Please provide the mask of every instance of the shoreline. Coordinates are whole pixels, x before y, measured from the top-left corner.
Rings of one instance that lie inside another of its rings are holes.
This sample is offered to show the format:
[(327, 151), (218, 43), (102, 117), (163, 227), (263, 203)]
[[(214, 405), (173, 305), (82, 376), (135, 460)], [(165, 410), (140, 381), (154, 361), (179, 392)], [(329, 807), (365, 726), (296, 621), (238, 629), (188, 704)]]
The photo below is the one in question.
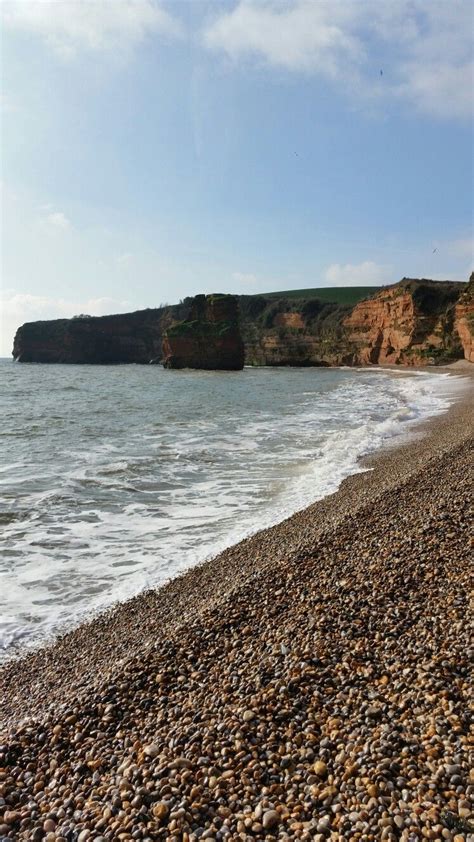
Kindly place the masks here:
[[(56, 640), (136, 597), (147, 590), (157, 590), (193, 567), (203, 564), (257, 533), (271, 528), (286, 520), (319, 500), (336, 492), (344, 479), (363, 470), (363, 462), (385, 450), (397, 448), (406, 441), (419, 435), (418, 430), (423, 421), (417, 414), (425, 415), (430, 410), (417, 405), (415, 394), (407, 399), (407, 422), (393, 415), (390, 431), (379, 432), (378, 427), (384, 427), (384, 419), (378, 419), (362, 445), (356, 443), (348, 453), (342, 465), (333, 466), (329, 472), (323, 468), (323, 477), (318, 477), (318, 488), (314, 487), (310, 469), (311, 461), (305, 463), (306, 477), (297, 496), (289, 478), (282, 496), (283, 505), (265, 508), (258, 521), (254, 515), (252, 521), (226, 532), (222, 531), (216, 539), (211, 525), (208, 529), (207, 548), (190, 551), (183, 560), (178, 548), (171, 548), (165, 562), (169, 559), (178, 560), (178, 570), (171, 570), (168, 579), (157, 581), (151, 576), (148, 583), (141, 591), (135, 588), (107, 603), (86, 608), (80, 602), (78, 616), (63, 620), (41, 638), (31, 639), (22, 640), (21, 628), (16, 639), (1, 650), (0, 669), (13, 660), (22, 659), (41, 650), (53, 646)], [(437, 394), (441, 403), (447, 404), (457, 400), (464, 390), (462, 381), (466, 382), (466, 375), (473, 374), (469, 363), (461, 372), (457, 370), (462, 363), (458, 361), (455, 371), (452, 365), (427, 372), (426, 367), (399, 368), (392, 366), (373, 366), (369, 369), (360, 367), (354, 370), (354, 377), (368, 373), (383, 374), (386, 381), (411, 381), (411, 390), (414, 394), (418, 389), (431, 395)], [(444, 407), (437, 410), (427, 420), (436, 418), (438, 413), (447, 411)], [(450, 376), (455, 374), (455, 383), (449, 384)], [(342, 366), (341, 371), (351, 372), (350, 368)], [(161, 556), (155, 568), (160, 571)], [(423, 375), (420, 386), (417, 374)]]
[[(48, 705), (39, 699), (46, 696), (53, 702), (60, 697), (63, 685), (74, 683), (78, 690), (85, 690), (89, 682), (94, 683), (94, 672), (105, 676), (111, 672), (108, 647), (117, 644), (117, 635), (123, 637), (118, 647), (117, 663), (134, 656), (151, 641), (157, 632), (175, 631), (182, 615), (188, 608), (198, 614), (228, 591), (227, 578), (231, 577), (237, 590), (267, 565), (277, 564), (309, 551), (314, 540), (396, 484), (408, 478), (430, 460), (433, 451), (438, 454), (452, 440), (461, 441), (472, 417), (473, 396), (467, 388), (443, 413), (415, 422), (402, 440), (388, 440), (382, 448), (357, 460), (364, 470), (347, 476), (336, 491), (285, 518), (276, 524), (258, 531), (225, 549), (214, 557), (188, 569), (157, 588), (146, 590), (83, 621), (43, 644), (19, 652), (0, 665), (0, 685), (10, 689), (5, 692), (0, 690), (0, 711), (7, 711), (4, 721), (0, 720), (0, 729), (22, 719), (21, 708), (33, 710), (39, 717), (45, 713)], [(448, 366), (437, 366), (433, 373), (442, 372), (473, 380), (473, 365), (458, 361)], [(83, 655), (71, 665), (70, 658), (76, 648), (86, 646), (90, 641), (96, 650), (92, 656)], [(131, 619), (139, 610), (143, 624), (138, 633)], [(54, 674), (46, 682), (42, 673), (52, 665)], [(374, 366), (375, 369), (400, 371), (390, 366)], [(427, 373), (425, 366), (408, 370)], [(205, 597), (200, 597), (201, 588), (207, 589)], [(37, 682), (32, 698), (31, 685)], [(310, 531), (307, 522), (309, 517), (312, 521)]]
[(468, 546), (473, 460), (473, 396), (471, 392), (444, 413), (418, 425), (425, 435), (373, 454), (363, 464), (372, 470), (347, 477), (337, 491), (284, 521), (245, 540), (156, 590), (144, 593), (62, 636), (53, 645), (6, 664), (1, 671), (6, 732), (0, 748), (4, 811), (0, 813), (0, 838), (54, 842), (114, 842), (132, 840), (177, 842), (275, 840), (351, 840), (412, 842), (424, 839), (468, 842), (474, 833), (472, 766), (469, 762), (470, 659), (473, 653), (469, 606), (472, 569)]

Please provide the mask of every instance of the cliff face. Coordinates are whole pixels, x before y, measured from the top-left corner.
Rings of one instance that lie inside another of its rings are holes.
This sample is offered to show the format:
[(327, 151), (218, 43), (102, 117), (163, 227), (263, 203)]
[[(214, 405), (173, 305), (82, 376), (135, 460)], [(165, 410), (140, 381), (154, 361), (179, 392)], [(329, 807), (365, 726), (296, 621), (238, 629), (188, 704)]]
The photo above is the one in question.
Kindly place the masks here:
[(138, 363), (149, 362), (153, 357), (161, 356), (162, 323), (167, 311), (156, 309), (121, 315), (98, 317), (83, 316), (70, 319), (26, 323), (18, 330), (14, 341), (13, 356), (20, 362), (100, 364), (115, 363)]
[(238, 300), (232, 295), (201, 295), (194, 298), (188, 318), (171, 325), (166, 331), (163, 340), (162, 359), (164, 367), (176, 369), (187, 368), (214, 370), (241, 370), (244, 365), (244, 347), (238, 324)]
[(161, 362), (169, 368), (241, 369), (245, 360), (248, 365), (286, 366), (309, 366), (385, 364), (432, 365), (464, 357), (474, 362), (473, 320), (474, 282), (472, 276), (469, 284), (408, 279), (380, 291), (355, 305), (304, 298), (252, 296), (202, 295), (186, 299), (178, 305), (126, 314), (96, 318), (88, 317), (24, 324), (16, 333), (13, 354), (20, 362), (88, 363), (136, 363)]
[(436, 282), (425, 280), (404, 279), (399, 284), (381, 291), (374, 298), (357, 304), (350, 315), (343, 321), (348, 333), (348, 339), (355, 347), (355, 356), (357, 364), (391, 364), (418, 365), (431, 364), (460, 356), (459, 344), (453, 330), (454, 306), (464, 285), (448, 282)]
[(427, 365), (448, 361), (463, 355), (457, 334), (453, 327), (454, 317), (454, 306), (466, 285), (459, 283), (412, 279), (404, 279), (398, 284), (384, 289), (353, 307), (310, 300), (291, 300), (269, 301), (263, 298), (240, 302), (244, 314), (243, 329), (247, 363), (269, 365), (356, 365), (379, 364)]
[(259, 296), (243, 296), (240, 301), (241, 311), (241, 325), (245, 348), (245, 362), (250, 365), (284, 366), (312, 366), (349, 365), (353, 364), (353, 350), (347, 341), (342, 323), (344, 317), (350, 313), (351, 307), (329, 302), (324, 303), (317, 299), (309, 300), (269, 299)]
[(465, 359), (474, 363), (474, 271), (470, 277), (469, 283), (465, 290), (461, 295), (455, 308), (455, 314), (454, 327), (458, 334), (462, 345)]

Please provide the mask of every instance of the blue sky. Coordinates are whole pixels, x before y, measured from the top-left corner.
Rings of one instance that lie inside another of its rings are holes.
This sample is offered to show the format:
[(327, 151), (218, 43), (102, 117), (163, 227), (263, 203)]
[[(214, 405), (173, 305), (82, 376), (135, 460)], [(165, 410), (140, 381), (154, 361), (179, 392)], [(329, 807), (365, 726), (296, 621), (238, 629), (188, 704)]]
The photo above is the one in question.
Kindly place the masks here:
[(389, 283), (405, 275), (465, 279), (472, 267), (472, 4), (463, 0), (297, 0), (167, 1), (147, 0), (3, 0), (2, 61), (2, 355), (9, 355), (14, 331), (23, 321), (86, 313), (97, 314), (155, 306), (203, 291), (259, 292), (300, 287)]

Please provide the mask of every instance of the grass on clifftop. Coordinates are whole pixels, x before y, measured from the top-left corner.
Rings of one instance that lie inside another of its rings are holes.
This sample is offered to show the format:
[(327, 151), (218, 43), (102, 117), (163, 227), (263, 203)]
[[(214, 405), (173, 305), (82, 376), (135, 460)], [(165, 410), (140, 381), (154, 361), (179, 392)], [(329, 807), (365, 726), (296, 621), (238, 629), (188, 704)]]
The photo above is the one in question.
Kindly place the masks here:
[(195, 319), (197, 320), (186, 320), (178, 322), (172, 325), (166, 330), (165, 335), (171, 338), (172, 337), (221, 337), (236, 329), (236, 324), (231, 322), (211, 322)]
[(261, 297), (275, 299), (279, 298), (294, 299), (318, 299), (324, 302), (328, 302), (352, 306), (364, 299), (374, 295), (382, 288), (371, 286), (359, 286), (357, 287), (339, 287), (290, 290), (267, 293), (261, 293)]

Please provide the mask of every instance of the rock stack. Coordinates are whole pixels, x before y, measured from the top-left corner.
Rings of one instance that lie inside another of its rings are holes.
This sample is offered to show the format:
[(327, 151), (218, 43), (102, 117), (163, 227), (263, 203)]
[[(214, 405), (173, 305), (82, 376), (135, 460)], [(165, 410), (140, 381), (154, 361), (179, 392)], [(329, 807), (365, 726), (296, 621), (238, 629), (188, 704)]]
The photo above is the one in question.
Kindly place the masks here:
[(163, 347), (163, 364), (165, 368), (179, 369), (188, 368), (214, 370), (241, 370), (244, 365), (244, 347), (238, 324), (238, 301), (233, 295), (212, 294), (214, 295), (199, 295), (194, 298), (189, 317), (170, 326), (164, 334)]

